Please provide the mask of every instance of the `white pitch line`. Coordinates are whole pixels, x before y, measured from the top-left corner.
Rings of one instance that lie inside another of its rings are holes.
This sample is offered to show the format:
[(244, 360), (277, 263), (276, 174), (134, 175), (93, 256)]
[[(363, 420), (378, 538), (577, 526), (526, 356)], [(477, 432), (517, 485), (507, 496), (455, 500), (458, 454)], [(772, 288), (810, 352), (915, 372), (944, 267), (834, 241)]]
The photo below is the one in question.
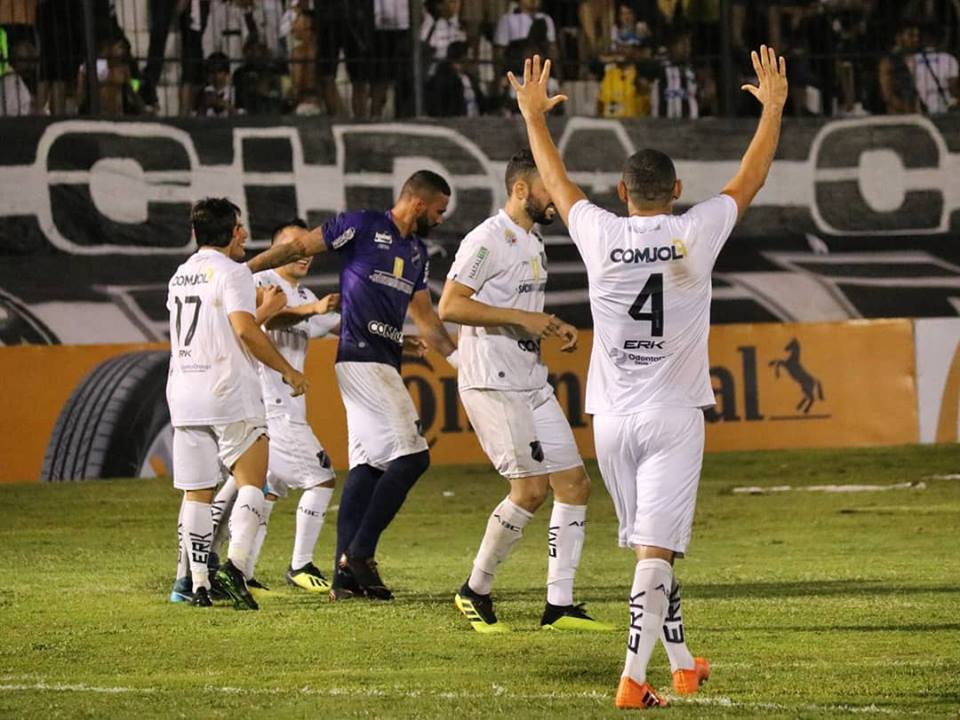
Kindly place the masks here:
[[(288, 695), (292, 693), (324, 697), (415, 698), (424, 697), (455, 700), (470, 699), (482, 700), (500, 697), (512, 699), (536, 701), (586, 699), (597, 701), (611, 701), (611, 694), (598, 691), (541, 693), (535, 694), (510, 692), (501, 686), (493, 685), (489, 693), (452, 692), (436, 692), (419, 690), (330, 688), (324, 689), (305, 687), (295, 690), (284, 688), (244, 688), (228, 686), (205, 686), (202, 691), (243, 695)], [(668, 694), (669, 702), (680, 705), (696, 705), (784, 712), (821, 712), (888, 715), (916, 715), (921, 713), (881, 707), (873, 704), (862, 706), (843, 704), (816, 704), (810, 703), (790, 704), (763, 702), (741, 702), (722, 696), (678, 697)], [(0, 684), (0, 692), (35, 691), (60, 692), (84, 692), (104, 694), (147, 694), (159, 692), (166, 688), (144, 687), (106, 687), (77, 684), (36, 682), (29, 684)]]

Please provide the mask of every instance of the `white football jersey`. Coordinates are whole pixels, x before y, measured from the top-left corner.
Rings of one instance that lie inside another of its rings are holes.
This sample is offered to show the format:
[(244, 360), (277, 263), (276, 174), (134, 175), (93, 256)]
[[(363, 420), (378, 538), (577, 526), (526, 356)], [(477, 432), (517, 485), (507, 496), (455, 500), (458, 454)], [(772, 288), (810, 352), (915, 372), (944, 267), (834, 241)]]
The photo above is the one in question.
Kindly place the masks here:
[(591, 414), (625, 415), (656, 407), (708, 407), (715, 403), (709, 375), (707, 344), (710, 324), (711, 274), (716, 258), (737, 221), (737, 205), (731, 197), (721, 194), (696, 205), (682, 215), (619, 217), (583, 199), (572, 207), (568, 216), (570, 234), (586, 265), (594, 330), (585, 408)]
[[(473, 299), (491, 306), (543, 312), (547, 277), (546, 256), (542, 239), (534, 232), (527, 232), (511, 220), (502, 208), (498, 214), (484, 221), (463, 239), (447, 278), (476, 290)], [(458, 384), (460, 389), (528, 390), (543, 387), (547, 381), (547, 369), (541, 360), (539, 339), (518, 328), (501, 326), (478, 327), (463, 325), (460, 330)]]
[[(309, 339), (328, 335), (340, 323), (340, 316), (336, 312), (322, 315), (315, 315), (290, 326), (280, 329), (264, 329), (277, 349), (293, 367), (303, 373)], [(290, 387), (284, 383), (280, 374), (270, 368), (260, 364), (259, 369), (263, 399), (268, 417), (284, 416), (295, 422), (306, 422), (306, 400), (304, 395), (292, 397)], [(316, 295), (301, 284), (294, 286), (273, 270), (268, 270), (256, 274), (253, 279), (258, 287), (272, 285), (279, 286), (286, 296), (288, 307), (294, 307), (318, 301)]]
[(200, 249), (178, 268), (168, 285), (167, 307), (170, 314), (171, 359), (167, 387), (167, 397), (172, 423), (175, 427), (225, 424), (243, 420), (263, 420), (264, 412), (255, 360), (234, 332), (228, 316), (234, 312), (246, 312), (255, 315), (255, 291), (252, 274), (246, 264), (235, 262), (215, 249)]

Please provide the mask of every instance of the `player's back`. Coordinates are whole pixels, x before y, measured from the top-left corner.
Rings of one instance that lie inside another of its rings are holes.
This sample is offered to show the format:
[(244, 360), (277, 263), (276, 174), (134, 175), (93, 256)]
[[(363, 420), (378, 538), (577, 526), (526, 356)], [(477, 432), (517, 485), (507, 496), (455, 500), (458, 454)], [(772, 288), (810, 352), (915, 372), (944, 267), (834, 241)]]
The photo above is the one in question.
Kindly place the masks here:
[(584, 200), (574, 205), (569, 214), (570, 231), (587, 267), (594, 334), (588, 382), (586, 409), (589, 413), (630, 414), (652, 407), (706, 407), (715, 403), (708, 370), (707, 343), (709, 333), (712, 267), (737, 218), (737, 205), (729, 196), (722, 195), (698, 204), (682, 215), (635, 216), (627, 218), (616, 216)]
[(252, 275), (246, 265), (235, 262), (214, 249), (201, 249), (179, 267), (169, 282), (167, 306), (170, 313), (171, 358), (167, 389), (167, 397), (174, 426), (221, 424), (263, 416), (263, 410), (255, 361), (235, 333), (229, 319), (230, 312), (242, 311), (255, 314), (255, 294)]

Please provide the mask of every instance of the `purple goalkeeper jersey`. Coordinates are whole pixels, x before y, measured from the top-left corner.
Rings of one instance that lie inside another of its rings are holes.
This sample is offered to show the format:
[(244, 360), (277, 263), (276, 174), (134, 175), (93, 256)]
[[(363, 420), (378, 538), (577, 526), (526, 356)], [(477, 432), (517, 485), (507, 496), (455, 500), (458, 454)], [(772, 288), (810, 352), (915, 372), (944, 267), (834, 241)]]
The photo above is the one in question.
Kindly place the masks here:
[(422, 240), (414, 234), (403, 237), (393, 222), (390, 212), (359, 211), (340, 213), (323, 224), (322, 231), (327, 248), (341, 255), (340, 285), (341, 305), (341, 328), (336, 361), (385, 363), (400, 369), (403, 339), (402, 329), (412, 294), (426, 287), (428, 263), (427, 250)]

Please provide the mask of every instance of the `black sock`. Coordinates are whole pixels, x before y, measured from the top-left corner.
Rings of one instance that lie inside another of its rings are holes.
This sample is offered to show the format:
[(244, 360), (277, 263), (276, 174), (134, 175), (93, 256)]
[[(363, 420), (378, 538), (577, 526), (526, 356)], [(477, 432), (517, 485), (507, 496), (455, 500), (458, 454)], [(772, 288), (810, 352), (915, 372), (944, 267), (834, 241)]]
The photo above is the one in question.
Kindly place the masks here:
[(363, 464), (350, 469), (341, 495), (337, 520), (337, 538), (335, 562), (334, 566), (335, 570), (340, 559), (353, 539), (370, 504), (374, 491), (383, 472), (369, 465)]
[(349, 557), (366, 558), (374, 556), (379, 538), (401, 507), (409, 491), (429, 466), (429, 451), (425, 451), (401, 457), (392, 461), (378, 482), (366, 512), (347, 550)]

